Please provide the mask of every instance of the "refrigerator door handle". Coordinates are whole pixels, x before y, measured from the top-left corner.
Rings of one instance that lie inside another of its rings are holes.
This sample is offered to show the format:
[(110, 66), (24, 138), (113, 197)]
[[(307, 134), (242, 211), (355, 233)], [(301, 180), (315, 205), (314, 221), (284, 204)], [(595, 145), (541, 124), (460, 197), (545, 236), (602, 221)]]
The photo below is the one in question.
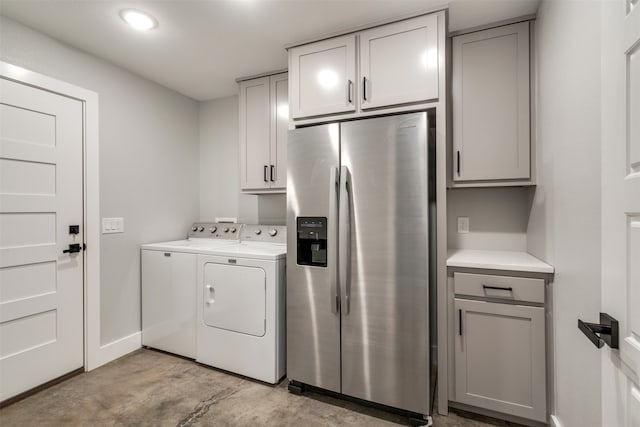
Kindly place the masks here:
[(350, 311), (351, 281), (351, 233), (350, 214), (351, 178), (349, 170), (346, 166), (342, 166), (340, 173), (339, 214), (340, 218), (339, 227), (339, 285), (344, 294), (343, 314), (348, 315)]
[(329, 272), (331, 284), (331, 299), (330, 304), (332, 312), (337, 314), (340, 310), (339, 283), (338, 278), (338, 220), (338, 195), (340, 182), (339, 181), (339, 171), (337, 167), (332, 167), (330, 173), (330, 181), (329, 185), (330, 191), (328, 227), (328, 249), (334, 256), (328, 260)]

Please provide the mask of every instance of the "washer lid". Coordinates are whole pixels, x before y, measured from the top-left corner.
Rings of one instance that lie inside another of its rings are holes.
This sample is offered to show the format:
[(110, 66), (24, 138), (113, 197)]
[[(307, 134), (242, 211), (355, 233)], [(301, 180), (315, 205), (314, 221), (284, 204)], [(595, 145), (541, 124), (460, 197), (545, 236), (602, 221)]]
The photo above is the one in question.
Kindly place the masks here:
[(232, 245), (224, 246), (214, 249), (208, 252), (210, 255), (223, 256), (237, 258), (272, 260), (278, 260), (286, 257), (287, 249), (286, 244), (279, 244), (256, 242), (241, 242)]
[(149, 250), (168, 251), (194, 253), (209, 253), (207, 251), (221, 247), (230, 245), (237, 244), (238, 240), (217, 240), (205, 238), (192, 238), (190, 239), (153, 243), (141, 245), (141, 249)]

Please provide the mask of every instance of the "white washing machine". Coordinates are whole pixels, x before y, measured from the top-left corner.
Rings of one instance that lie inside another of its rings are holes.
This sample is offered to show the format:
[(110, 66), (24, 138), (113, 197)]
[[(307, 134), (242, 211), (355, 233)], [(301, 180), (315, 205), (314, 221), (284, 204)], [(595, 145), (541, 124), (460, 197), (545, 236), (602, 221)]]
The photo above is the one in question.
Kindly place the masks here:
[(241, 231), (240, 243), (226, 246), (198, 255), (197, 330), (197, 343), (196, 360), (201, 363), (273, 384), (285, 376), (285, 292), (286, 226), (274, 226), (244, 225)]
[(197, 276), (197, 254), (204, 251), (238, 243), (241, 225), (222, 223), (196, 223), (191, 227), (187, 239), (175, 241), (141, 245), (141, 265), (142, 345), (154, 348), (191, 358), (196, 357), (196, 298)]

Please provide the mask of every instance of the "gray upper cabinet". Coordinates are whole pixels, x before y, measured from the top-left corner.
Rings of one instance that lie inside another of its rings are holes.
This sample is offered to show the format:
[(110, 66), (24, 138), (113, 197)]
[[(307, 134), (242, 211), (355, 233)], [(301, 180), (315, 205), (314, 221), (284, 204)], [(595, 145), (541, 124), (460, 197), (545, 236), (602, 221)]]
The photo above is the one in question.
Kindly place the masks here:
[(355, 111), (356, 48), (355, 43), (356, 35), (347, 35), (293, 48), (289, 51), (289, 69), (291, 73), (291, 94), (290, 105), (292, 118), (307, 117)]
[(402, 104), (423, 102), (438, 99), (438, 15), (426, 15), (412, 19), (364, 31), (359, 34), (360, 60), (360, 105), (363, 110)]
[(290, 100), (292, 127), (331, 120), (361, 117), (384, 113), (419, 110), (428, 103), (437, 101), (440, 94), (440, 70), (444, 62), (444, 40), (445, 16), (443, 11), (378, 26), (357, 32), (289, 48)]
[(244, 192), (254, 193), (271, 192), (284, 192), (286, 185), (286, 152), (288, 121), (288, 86), (287, 73), (273, 75), (239, 82), (240, 95), (239, 100), (239, 126), (241, 187)]
[(530, 61), (529, 22), (522, 22), (516, 24), (484, 30), (453, 37), (452, 44), (453, 165), (452, 172), (453, 184), (476, 184), (499, 185), (530, 184), (532, 179), (530, 127)]

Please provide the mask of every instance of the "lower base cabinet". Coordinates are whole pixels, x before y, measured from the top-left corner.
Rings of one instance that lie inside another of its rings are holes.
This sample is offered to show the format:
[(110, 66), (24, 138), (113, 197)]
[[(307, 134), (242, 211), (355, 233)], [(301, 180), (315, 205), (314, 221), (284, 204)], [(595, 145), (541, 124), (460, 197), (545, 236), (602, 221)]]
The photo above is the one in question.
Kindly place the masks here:
[(454, 343), (455, 401), (467, 405), (517, 417), (546, 423), (547, 419), (545, 310), (544, 305), (544, 281), (538, 279), (474, 274), (454, 273), (455, 296), (453, 304), (454, 312)]
[(546, 392), (544, 308), (468, 300), (456, 298), (454, 305), (457, 312), (459, 324), (455, 347), (456, 401), (504, 413), (544, 422), (546, 418)]

